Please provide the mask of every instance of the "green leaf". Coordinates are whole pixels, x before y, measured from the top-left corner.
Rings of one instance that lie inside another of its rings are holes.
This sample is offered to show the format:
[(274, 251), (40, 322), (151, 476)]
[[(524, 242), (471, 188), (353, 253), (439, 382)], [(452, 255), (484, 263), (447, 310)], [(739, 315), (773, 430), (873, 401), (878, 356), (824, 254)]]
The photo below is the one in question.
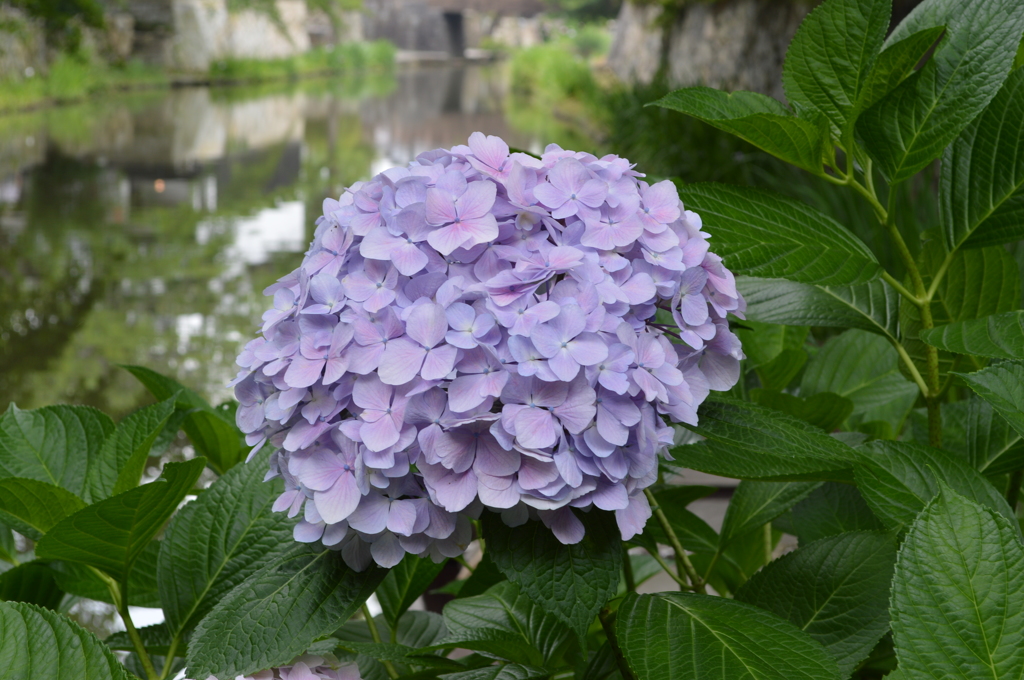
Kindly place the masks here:
[(802, 349), (786, 349), (771, 361), (756, 368), (756, 372), (763, 388), (770, 391), (778, 391), (786, 388), (799, 373), (808, 360), (807, 352)]
[(103, 443), (94, 462), (89, 468), (87, 484), (92, 500), (99, 500), (134, 488), (138, 485), (151, 449), (176, 407), (173, 397), (164, 401), (136, 411), (120, 422), (114, 431)]
[(772, 612), (789, 621), (823, 645), (836, 660), (842, 677), (848, 677), (887, 631), (889, 626), (889, 590), (896, 559), (896, 543), (890, 535), (876, 533), (858, 532), (841, 534), (810, 543), (772, 562), (750, 579), (736, 594), (736, 599)]
[(947, 248), (993, 246), (1024, 239), (1024, 69), (1018, 69), (1011, 74), (993, 101), (960, 135), (946, 150), (943, 157), (940, 190), (940, 218)]
[(650, 104), (687, 114), (740, 138), (789, 163), (818, 175), (824, 175), (822, 167), (827, 149), (828, 134), (827, 123), (824, 119), (812, 122), (794, 116), (777, 100), (757, 93), (742, 91), (728, 93), (708, 87), (698, 86), (677, 90)]
[(205, 459), (197, 458), (183, 463), (166, 463), (161, 479), (89, 506), (64, 519), (50, 530), (37, 544), (37, 554), (40, 558), (78, 562), (101, 569), (120, 581), (125, 582), (135, 561), (174, 512), (181, 501), (192, 489), (205, 465)]
[(909, 527), (919, 513), (939, 491), (942, 483), (995, 511), (1011, 519), (1013, 514), (1002, 495), (980, 474), (961, 459), (942, 450), (908, 442), (877, 441), (859, 450), (863, 457), (863, 464), (856, 469), (855, 476), (859, 488), (869, 506), (888, 528), (898, 531)]
[(572, 634), (569, 628), (520, 590), (517, 585), (506, 581), (492, 587), (482, 595), (454, 600), (445, 605), (443, 615), (449, 636), (435, 644), (434, 648), (460, 648), (486, 652), (513, 662), (527, 665), (544, 666), (560, 656), (571, 642)]
[(399, 619), (415, 601), (419, 596), (423, 594), (444, 567), (447, 562), (435, 563), (430, 558), (421, 558), (407, 553), (400, 563), (391, 569), (376, 592), (385, 619), (389, 627), (394, 627)]
[(443, 675), (443, 680), (540, 680), (550, 677), (551, 673), (546, 669), (518, 664), (505, 664), (498, 666), (492, 666)]
[(235, 424), (209, 405), (202, 397), (175, 381), (146, 368), (138, 366), (123, 366), (130, 372), (159, 400), (165, 400), (177, 394), (177, 408), (187, 410), (188, 414), (182, 426), (199, 455), (206, 457), (211, 468), (219, 474), (223, 474), (243, 459), (248, 450)]
[(487, 551), (497, 567), (511, 581), (519, 585), (522, 592), (569, 626), (582, 638), (604, 604), (617, 593), (622, 560), (620, 534), (612, 513), (596, 509), (576, 515), (586, 530), (581, 542), (566, 546), (540, 521), (532, 521), (516, 528), (508, 527), (496, 513), (485, 513), (482, 518)]
[(33, 604), (49, 609), (56, 609), (63, 598), (64, 593), (58, 586), (52, 569), (44, 563), (36, 561), (31, 561), (19, 565), (0, 574), (0, 601), (15, 601)]
[(343, 640), (338, 643), (340, 647), (355, 653), (367, 656), (379, 661), (389, 661), (404, 664), (412, 664), (430, 668), (449, 670), (463, 668), (458, 662), (440, 656), (429, 654), (419, 654), (416, 648), (404, 644), (384, 642), (380, 643), (370, 642), (359, 642), (348, 640)]
[(825, 431), (830, 432), (839, 428), (853, 412), (854, 406), (850, 400), (830, 392), (823, 392), (807, 398), (795, 396), (785, 393), (764, 389), (756, 388), (749, 391), (751, 399), (757, 404), (786, 413)]
[(897, 340), (900, 298), (898, 293), (883, 281), (879, 280), (857, 286), (839, 287), (816, 286), (777, 279), (763, 279), (739, 276), (736, 284), (747, 303), (747, 316), (756, 321), (780, 324), (861, 329), (887, 337), (893, 342)]
[(5, 679), (14, 680), (44, 678), (74, 678), (78, 680), (129, 680), (129, 675), (110, 650), (92, 634), (58, 613), (29, 604), (7, 602), (0, 604), (0, 668)]
[(1024, 359), (1024, 311), (1017, 310), (1011, 312), (958, 322), (919, 332), (920, 339), (926, 343), (943, 350), (960, 354), (1007, 359)]
[(809, 332), (809, 328), (805, 326), (790, 326), (761, 323), (749, 320), (744, 322), (745, 328), (738, 328), (736, 332), (742, 343), (744, 352), (747, 358), (748, 366), (755, 368), (769, 363), (788, 350), (799, 350), (803, 348)]
[(459, 597), (469, 597), (482, 594), (495, 585), (507, 579), (500, 571), (486, 552), (470, 576), (466, 579), (459, 592)]
[(837, 680), (840, 676), (836, 663), (820, 645), (789, 622), (758, 608), (725, 598), (683, 593), (659, 593), (650, 595), (629, 595), (620, 607), (616, 620), (616, 632), (619, 644), (630, 666), (637, 676), (646, 680), (678, 680), (696, 678), (707, 680)]
[(783, 67), (783, 83), (786, 97), (797, 110), (811, 108), (823, 114), (830, 122), (837, 133), (842, 134), (856, 116), (856, 105), (862, 98), (862, 91), (885, 38), (891, 12), (891, 3), (887, 0), (828, 0), (815, 9), (804, 19), (789, 46)]
[(723, 546), (740, 536), (763, 526), (785, 512), (794, 505), (805, 498), (819, 486), (819, 482), (765, 482), (745, 480), (738, 485), (727, 508), (723, 522), (720, 540)]
[(878, 278), (881, 269), (873, 253), (847, 229), (829, 217), (806, 204), (766, 190), (715, 183), (699, 183), (680, 187), (680, 198), (688, 208), (699, 213), (704, 223), (715, 235), (715, 251), (735, 274), (783, 279), (810, 284), (833, 285), (862, 284)]
[(957, 374), (976, 394), (992, 406), (1019, 435), (1024, 436), (1024, 365), (1017, 363), (1007, 362), (990, 366), (977, 372), (966, 374)]
[(801, 545), (823, 538), (852, 531), (880, 531), (884, 529), (883, 525), (872, 512), (856, 487), (852, 485), (826, 482), (793, 507), (790, 517), (793, 531), (800, 541)]
[(286, 555), (293, 545), (292, 530), (295, 522), (284, 514), (271, 512), (272, 505), (283, 489), (282, 482), (263, 483), (270, 451), (264, 451), (248, 464), (234, 467), (175, 515), (168, 527), (161, 545), (157, 571), (161, 600), (167, 623), (174, 634), (192, 629), (217, 601), (263, 566)]
[[(659, 508), (663, 511), (671, 527), (685, 549), (694, 552), (714, 552), (719, 544), (718, 534), (702, 519), (685, 508), (688, 504), (701, 496), (694, 496), (690, 490), (695, 487), (677, 486), (660, 490), (654, 494)], [(643, 531), (642, 535), (664, 545), (670, 545), (670, 540), (658, 522), (649, 520)], [(707, 487), (696, 487), (703, 490)]]
[(82, 406), (50, 406), (25, 412), (12, 404), (4, 415), (0, 417), (0, 478), (14, 477), (32, 479), (64, 488), (87, 501), (91, 500), (86, 482), (88, 471), (104, 441), (114, 429), (114, 425), (108, 416), (93, 408)]
[(897, 352), (886, 339), (878, 335), (855, 329), (829, 339), (821, 349), (808, 363), (801, 380), (800, 395), (814, 400), (817, 395), (829, 393), (837, 394), (851, 401), (854, 406), (849, 419), (853, 425), (880, 420), (890, 423), (895, 430), (900, 428), (918, 396), (918, 387), (903, 377), (899, 369)]
[(858, 113), (872, 106), (894, 89), (910, 75), (916, 66), (945, 32), (945, 26), (935, 26), (918, 31), (890, 45), (879, 54), (874, 66), (863, 85), (856, 109)]
[(948, 34), (922, 69), (908, 78), (861, 115), (857, 127), (865, 148), (891, 183), (898, 183), (912, 176), (941, 154), (943, 149), (992, 101), (1009, 73), (1024, 26), (1024, 13), (1020, 13), (1018, 0), (939, 0), (920, 5), (889, 37), (890, 44), (922, 29), (942, 25), (948, 26)]
[(386, 571), (373, 566), (361, 573), (351, 570), (344, 562), (339, 552), (311, 546), (300, 546), (288, 557), (273, 563), (252, 575), (222, 598), (198, 625), (190, 640), (187, 666), (194, 677), (247, 675), (261, 669), (285, 664), (304, 651), (316, 639), (329, 634), (361, 606), (386, 575)]
[(995, 678), (1019, 678), (1024, 668), (1024, 648), (1017, 633), (1024, 625), (1024, 548), (1007, 519), (945, 488), (914, 522), (900, 551), (892, 589), (892, 629), (900, 669), (911, 680), (930, 678), (956, 679)]
[(12, 564), (16, 563), (16, 557), (17, 549), (13, 533), (8, 525), (0, 523), (0, 559), (8, 562)]
[[(152, 654), (157, 654), (163, 656), (167, 654), (170, 647), (172, 636), (165, 624), (161, 623), (139, 628), (137, 630), (145, 648)], [(103, 641), (107, 646), (116, 651), (134, 651), (135, 647), (130, 637), (126, 631), (119, 631), (111, 634)], [(178, 650), (183, 651), (184, 647), (179, 645)]]
[(985, 475), (1005, 474), (1024, 468), (1024, 438), (1003, 417), (999, 416), (988, 402), (976, 397), (969, 400), (966, 437), (968, 459), (970, 464)]
[[(161, 605), (157, 585), (156, 568), (160, 545), (160, 541), (150, 541), (136, 559), (128, 580), (128, 605), (158, 609)], [(89, 599), (113, 604), (113, 599), (105, 581), (91, 568), (83, 564), (74, 562), (52, 561), (50, 566), (61, 589), (70, 594)]]
[(706, 442), (673, 448), (672, 455), (680, 466), (739, 479), (773, 479), (777, 481), (841, 481), (848, 478), (847, 471), (853, 467), (854, 453), (848, 446), (808, 424), (774, 410), (736, 400), (714, 397), (702, 404), (699, 425), (689, 428), (705, 437)]
[(85, 502), (64, 488), (31, 479), (10, 478), (0, 480), (0, 519), (27, 537), (36, 540), (65, 518), (85, 507)]
[[(399, 619), (396, 631), (396, 642), (413, 650), (416, 654), (420, 654), (420, 648), (433, 645), (445, 637), (447, 632), (441, 615), (433, 612), (419, 611), (408, 611)], [(345, 624), (333, 634), (334, 638), (327, 638), (328, 649), (333, 652), (336, 645), (348, 642), (364, 643), (373, 643), (366, 621), (362, 619), (354, 619)], [(386, 669), (375, 659), (363, 654), (356, 659), (364, 680), (384, 679), (388, 677)], [(379, 630), (384, 631), (388, 624), (379, 614), (374, 620)], [(306, 653), (319, 654), (311, 649)], [(315, 644), (324, 644), (323, 640)]]
[[(1003, 247), (986, 248), (957, 251), (939, 285), (931, 307), (934, 325), (939, 326), (984, 317), (1017, 309), (1021, 299), (1021, 278), (1016, 263)], [(903, 336), (903, 344), (923, 375), (927, 371), (926, 346), (917, 335), (922, 329), (919, 308), (905, 301), (901, 306), (901, 329)], [(922, 251), (921, 261), (926, 285), (930, 282), (945, 256), (938, 242), (933, 242)], [(954, 356), (946, 352), (939, 351), (940, 373), (944, 381), (949, 371), (954, 369)]]

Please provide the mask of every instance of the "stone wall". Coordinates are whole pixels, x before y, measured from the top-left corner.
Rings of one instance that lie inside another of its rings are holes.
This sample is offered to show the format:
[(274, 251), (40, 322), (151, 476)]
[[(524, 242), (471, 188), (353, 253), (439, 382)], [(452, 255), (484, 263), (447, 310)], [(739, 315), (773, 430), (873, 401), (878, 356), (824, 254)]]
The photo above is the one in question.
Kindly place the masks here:
[(731, 90), (752, 90), (783, 99), (781, 72), (786, 49), (802, 20), (816, 3), (790, 0), (723, 0), (713, 3), (695, 3), (684, 8), (673, 23), (660, 22), (660, 9), (655, 7), (637, 7), (627, 0), (620, 11), (608, 63), (622, 80), (632, 83), (650, 83), (663, 65), (672, 86), (706, 85)]
[(28, 17), (18, 9), (0, 6), (0, 80), (20, 80), (44, 74), (47, 66), (45, 38), (41, 25)]

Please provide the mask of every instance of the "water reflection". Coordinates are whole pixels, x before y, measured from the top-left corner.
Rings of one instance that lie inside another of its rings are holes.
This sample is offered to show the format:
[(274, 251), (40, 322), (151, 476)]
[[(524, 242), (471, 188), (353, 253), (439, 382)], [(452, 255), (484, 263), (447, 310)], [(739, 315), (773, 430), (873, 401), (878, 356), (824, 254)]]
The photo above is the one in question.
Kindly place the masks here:
[(0, 120), (0, 410), (13, 400), (25, 409), (56, 402), (86, 403), (120, 415), (147, 401), (145, 393), (115, 364), (136, 362), (170, 374), (218, 401), (228, 395), (222, 385), (234, 375), (233, 359), (242, 341), (251, 335), (265, 302), (261, 289), (299, 263), (324, 196), (338, 194), (345, 185), (433, 148), (463, 142), (474, 129), (504, 136), (515, 147), (538, 148), (538, 141), (509, 127), (502, 110), (507, 88), (503, 69), (492, 67), (406, 69), (386, 77), (344, 83), (312, 82), (288, 89), (237, 90), (184, 89), (122, 96)]

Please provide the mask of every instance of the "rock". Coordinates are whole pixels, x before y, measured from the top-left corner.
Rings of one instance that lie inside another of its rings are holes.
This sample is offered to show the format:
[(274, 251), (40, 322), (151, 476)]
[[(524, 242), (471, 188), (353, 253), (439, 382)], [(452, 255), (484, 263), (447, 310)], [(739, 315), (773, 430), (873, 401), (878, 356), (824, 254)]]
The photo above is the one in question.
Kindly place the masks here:
[(287, 57), (306, 52), (310, 47), (310, 40), (306, 29), (307, 9), (305, 0), (275, 0), (277, 22), (270, 14), (250, 9), (229, 13), (225, 39), (225, 56), (240, 58), (269, 59)]
[(20, 81), (30, 78), (43, 75), (47, 72), (47, 57), (44, 33), (40, 22), (30, 18), (18, 9), (3, 5), (0, 9), (0, 81)]
[(608, 58), (608, 64), (620, 79), (628, 83), (637, 83), (648, 84), (653, 80), (662, 62), (663, 39), (663, 28), (657, 24), (662, 10), (656, 6), (638, 6), (626, 0), (622, 6), (615, 24), (613, 39)]
[(164, 44), (162, 64), (173, 70), (191, 72), (207, 72), (214, 61), (226, 55), (228, 23), (228, 12), (225, 0), (172, 0), (172, 35)]

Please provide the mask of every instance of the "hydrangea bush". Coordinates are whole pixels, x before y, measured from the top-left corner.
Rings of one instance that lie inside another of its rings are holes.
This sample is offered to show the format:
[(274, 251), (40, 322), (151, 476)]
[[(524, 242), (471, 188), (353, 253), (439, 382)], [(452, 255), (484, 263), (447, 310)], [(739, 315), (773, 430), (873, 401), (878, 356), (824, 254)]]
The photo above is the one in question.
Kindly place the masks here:
[(295, 530), (296, 540), (338, 547), (351, 567), (396, 566), (407, 552), (441, 561), (461, 554), (473, 536), (470, 523), (485, 508), (497, 510), (511, 527), (538, 516), (564, 544), (580, 542), (585, 528), (570, 508), (614, 511), (624, 540), (640, 532), (652, 512), (643, 491), (657, 479), (657, 458), (673, 441), (672, 422), (697, 424), (697, 409), (711, 390), (727, 390), (735, 384), (743, 355), (725, 317), (744, 310), (733, 276), (712, 253), (699, 216), (683, 207), (671, 181), (648, 184), (627, 160), (549, 147), (540, 158), (511, 152), (503, 140), (477, 132), (462, 146), (422, 154), (407, 167), (388, 170), (325, 202), (312, 245), (300, 267), (268, 289), (275, 306), (263, 315), (262, 335), (248, 344), (239, 360), (237, 423), (257, 451), (267, 441), (280, 451), (271, 460), (271, 476), (283, 476), (286, 490), (275, 507), (304, 517)]
[[(646, 179), (626, 161), (549, 147), (539, 159), (483, 134), (375, 177), (326, 202), (303, 265), (270, 288), (274, 306), (240, 357), (236, 401), (213, 407), (187, 387), (139, 366), (126, 366), (157, 400), (117, 422), (90, 407), (58, 405), (0, 415), (0, 678), (330, 680), (926, 680), (1019, 678), (1024, 667), (1024, 558), (1020, 496), (1024, 474), (1024, 319), (1020, 254), (1024, 249), (1024, 17), (1019, 0), (925, 0), (890, 32), (887, 0), (826, 0), (806, 18), (789, 48), (782, 76), (789, 106), (758, 94), (686, 87), (654, 103), (701, 119), (803, 169), (823, 211), (779, 192), (709, 183), (677, 184)], [(116, 608), (126, 629), (101, 641), (65, 614), (80, 600), (101, 600)], [(693, 470), (738, 479), (719, 529), (702, 520), (700, 499), (716, 489), (686, 484)], [(142, 485), (143, 471), (182, 430), (193, 449)], [(139, 629), (132, 608), (160, 605), (165, 621)], [(872, 222), (850, 218), (849, 190)]]

